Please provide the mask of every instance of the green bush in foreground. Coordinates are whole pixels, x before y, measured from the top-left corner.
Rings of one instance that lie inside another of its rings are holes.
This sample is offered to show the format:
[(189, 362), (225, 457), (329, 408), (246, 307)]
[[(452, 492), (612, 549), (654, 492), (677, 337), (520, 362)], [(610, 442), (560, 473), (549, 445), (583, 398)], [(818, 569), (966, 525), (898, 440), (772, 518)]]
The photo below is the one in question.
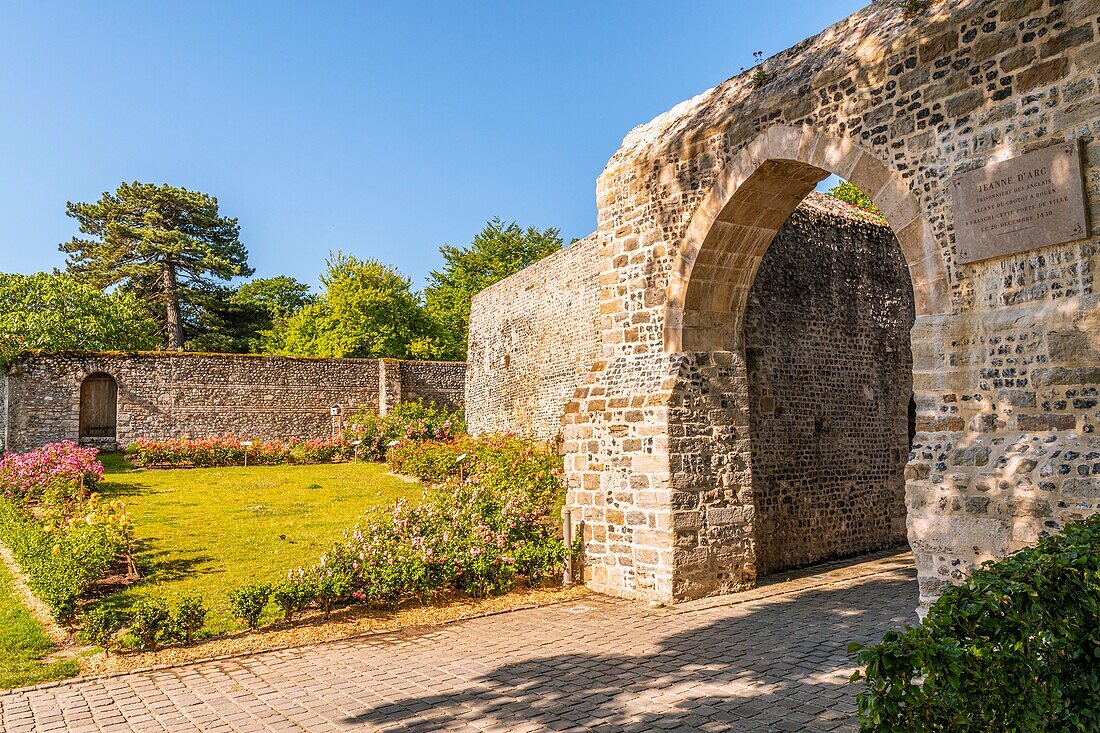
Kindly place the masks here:
[(183, 637), (184, 643), (191, 644), (195, 634), (203, 628), (208, 611), (204, 604), (201, 596), (186, 596), (181, 599), (172, 615), (172, 625)]
[(80, 638), (84, 641), (101, 647), (109, 654), (112, 643), (124, 624), (125, 620), (117, 610), (108, 606), (101, 606), (92, 609), (85, 613), (81, 620), (81, 627)]
[(171, 620), (171, 611), (163, 599), (141, 598), (132, 608), (129, 615), (129, 630), (135, 641), (138, 648), (145, 651), (155, 650), (158, 642), (166, 628), (170, 628)]
[(235, 617), (245, 622), (250, 629), (258, 628), (260, 618), (266, 606), (271, 595), (271, 586), (264, 584), (252, 584), (237, 588), (229, 592), (228, 597), (230, 608)]
[(932, 606), (926, 619), (918, 626), (887, 633), (880, 644), (862, 650), (852, 645), (865, 669), (852, 679), (865, 679), (867, 689), (858, 696), (862, 730), (889, 733), (1022, 731), (1040, 733), (1100, 731), (1100, 515), (1065, 527), (1065, 532), (974, 572), (963, 586), (951, 588)]

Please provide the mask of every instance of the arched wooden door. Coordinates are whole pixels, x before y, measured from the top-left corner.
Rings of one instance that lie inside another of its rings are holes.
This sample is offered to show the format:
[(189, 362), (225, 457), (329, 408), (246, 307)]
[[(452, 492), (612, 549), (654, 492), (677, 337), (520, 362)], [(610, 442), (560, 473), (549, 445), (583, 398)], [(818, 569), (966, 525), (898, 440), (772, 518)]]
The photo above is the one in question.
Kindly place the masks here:
[(85, 378), (81, 386), (79, 438), (116, 438), (117, 394), (117, 385), (114, 378), (105, 373), (94, 373)]

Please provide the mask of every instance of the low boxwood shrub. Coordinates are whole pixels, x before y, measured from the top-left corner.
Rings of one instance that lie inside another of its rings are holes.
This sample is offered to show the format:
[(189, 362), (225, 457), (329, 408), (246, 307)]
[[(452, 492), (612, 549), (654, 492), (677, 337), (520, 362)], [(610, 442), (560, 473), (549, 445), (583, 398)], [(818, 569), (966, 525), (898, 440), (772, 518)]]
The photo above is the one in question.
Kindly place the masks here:
[(231, 590), (228, 595), (228, 600), (231, 611), (235, 617), (245, 622), (250, 629), (255, 629), (259, 627), (261, 617), (271, 595), (271, 587), (266, 584), (250, 584)]
[(272, 586), (272, 598), (283, 613), (284, 621), (291, 622), (295, 615), (307, 609), (317, 596), (315, 588), (302, 571), (291, 571), (285, 579)]
[(171, 612), (166, 602), (162, 599), (142, 597), (138, 600), (130, 610), (129, 615), (129, 631), (135, 645), (139, 650), (148, 651), (156, 650), (158, 641), (167, 630), (171, 637)]
[(1064, 532), (973, 572), (963, 585), (951, 588), (933, 604), (921, 625), (887, 633), (881, 643), (865, 649), (852, 645), (864, 669), (853, 677), (866, 681), (858, 703), (862, 730), (889, 733), (1024, 731), (1039, 733), (1100, 731), (1100, 517), (1066, 526)]
[(81, 628), (80, 637), (83, 641), (102, 647), (109, 656), (111, 646), (116, 636), (125, 623), (125, 619), (114, 607), (102, 605), (85, 612), (81, 618)]
[(182, 636), (186, 644), (192, 643), (195, 634), (203, 628), (208, 611), (201, 596), (186, 596), (180, 599), (172, 613), (172, 625)]

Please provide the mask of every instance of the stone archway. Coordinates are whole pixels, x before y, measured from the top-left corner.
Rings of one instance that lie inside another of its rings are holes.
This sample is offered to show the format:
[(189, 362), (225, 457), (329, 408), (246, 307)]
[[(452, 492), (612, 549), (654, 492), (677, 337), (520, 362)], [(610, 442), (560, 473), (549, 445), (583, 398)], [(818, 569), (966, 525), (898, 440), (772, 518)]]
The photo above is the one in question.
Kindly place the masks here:
[(818, 182), (833, 174), (852, 182), (872, 198), (894, 231), (909, 266), (918, 316), (942, 314), (950, 310), (950, 294), (941, 250), (930, 233), (923, 208), (900, 176), (871, 152), (843, 139), (803, 126), (776, 125), (744, 147), (719, 176), (692, 216), (671, 268), (666, 301), (664, 344), (666, 352), (697, 352), (735, 350), (741, 344), (745, 303), (760, 259), (782, 224)]
[[(1093, 472), (1100, 449), (1100, 286), (1100, 146), (1100, 90), (1095, 75), (1100, 22), (1089, 4), (959, 0), (909, 15), (878, 2), (630, 131), (597, 180), (598, 230), (583, 248), (494, 287), (494, 299), (475, 300), (476, 320), (493, 321), (492, 304), (522, 302), (561, 350), (580, 355), (576, 370), (535, 353), (512, 362), (549, 385), (545, 414), (561, 414), (569, 504), (586, 525), (586, 580), (596, 591), (666, 602), (741, 587), (752, 582), (751, 503), (738, 493), (747, 485), (742, 331), (745, 301), (762, 253), (789, 212), (827, 171), (857, 184), (883, 209), (907, 259), (918, 316), (912, 331), (915, 400), (912, 451), (906, 470), (907, 522), (924, 604), (983, 561), (1003, 556), (1100, 509), (1100, 475)], [(1072, 176), (1047, 180), (1044, 206), (1062, 206), (1065, 228), (1013, 230), (1028, 211), (958, 201), (980, 195), (1006, 167), (1022, 170), (1057, 153)], [(551, 311), (551, 294), (567, 284), (553, 274), (584, 273), (568, 290), (576, 309)], [(980, 225), (991, 218), (1010, 227), (993, 248)], [(576, 334), (598, 334), (592, 349)]]
[(933, 318), (950, 308), (945, 269), (939, 249), (929, 238), (921, 207), (899, 176), (872, 154), (851, 143), (806, 127), (779, 125), (766, 131), (735, 155), (695, 211), (671, 269), (666, 302), (665, 348), (679, 366), (668, 416), (669, 450), (672, 464), (674, 557), (672, 596), (688, 598), (749, 588), (756, 582), (756, 506), (754, 501), (751, 453), (749, 393), (744, 346), (744, 321), (750, 290), (765, 252), (784, 223), (817, 183), (834, 173), (868, 192), (887, 218), (908, 264), (917, 318)]

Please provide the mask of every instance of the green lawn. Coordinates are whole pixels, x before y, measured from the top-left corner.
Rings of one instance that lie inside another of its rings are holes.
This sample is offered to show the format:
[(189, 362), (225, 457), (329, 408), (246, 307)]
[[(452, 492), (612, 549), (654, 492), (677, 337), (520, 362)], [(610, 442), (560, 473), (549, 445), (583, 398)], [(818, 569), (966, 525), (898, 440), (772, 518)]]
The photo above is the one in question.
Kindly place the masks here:
[(4, 564), (0, 561), (0, 689), (30, 685), (73, 676), (79, 672), (78, 662), (73, 659), (49, 662), (43, 659), (56, 648), (41, 626), (14, 593), (11, 575)]
[[(243, 627), (229, 614), (226, 596), (229, 590), (243, 584), (278, 580), (293, 567), (313, 564), (368, 507), (390, 504), (399, 498), (419, 499), (422, 487), (387, 474), (386, 466), (371, 463), (134, 471), (118, 457), (110, 457), (100, 490), (103, 497), (123, 499), (131, 515), (138, 544), (136, 558), (143, 577), (139, 582), (108, 597), (105, 601), (125, 609), (140, 596), (161, 597), (171, 602), (183, 595), (201, 595), (210, 609), (205, 628), (211, 635)], [(264, 618), (273, 619), (279, 615), (273, 603)]]

